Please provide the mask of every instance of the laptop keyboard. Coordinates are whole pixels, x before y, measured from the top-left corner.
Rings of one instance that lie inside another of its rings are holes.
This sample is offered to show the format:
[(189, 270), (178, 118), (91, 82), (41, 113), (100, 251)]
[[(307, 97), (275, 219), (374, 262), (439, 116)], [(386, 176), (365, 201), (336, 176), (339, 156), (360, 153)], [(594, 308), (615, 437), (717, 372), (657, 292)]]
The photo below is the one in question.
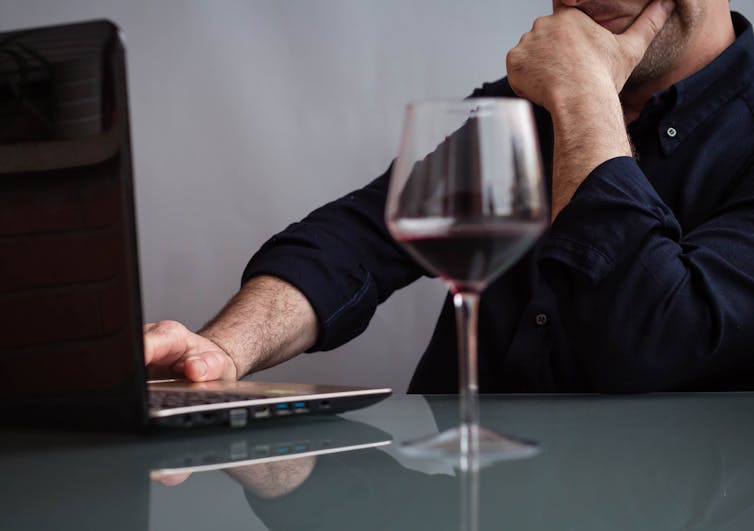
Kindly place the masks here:
[(269, 398), (263, 395), (255, 395), (246, 393), (242, 394), (236, 394), (225, 392), (205, 392), (159, 391), (150, 391), (148, 394), (150, 408), (170, 408), (185, 407), (209, 404), (252, 400), (256, 399)]

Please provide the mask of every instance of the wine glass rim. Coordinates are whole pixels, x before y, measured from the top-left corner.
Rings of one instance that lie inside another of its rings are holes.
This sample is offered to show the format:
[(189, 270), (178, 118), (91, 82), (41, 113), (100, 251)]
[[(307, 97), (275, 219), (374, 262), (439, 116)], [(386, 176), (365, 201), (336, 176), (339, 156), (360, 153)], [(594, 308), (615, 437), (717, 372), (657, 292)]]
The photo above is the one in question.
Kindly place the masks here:
[(432, 99), (420, 99), (409, 101), (406, 106), (409, 109), (440, 107), (451, 110), (455, 109), (466, 112), (470, 109), (476, 106), (483, 105), (486, 110), (515, 106), (531, 108), (531, 103), (526, 99), (515, 97), (484, 97), (480, 98), (467, 98), (462, 100), (454, 99), (444, 99), (440, 98)]

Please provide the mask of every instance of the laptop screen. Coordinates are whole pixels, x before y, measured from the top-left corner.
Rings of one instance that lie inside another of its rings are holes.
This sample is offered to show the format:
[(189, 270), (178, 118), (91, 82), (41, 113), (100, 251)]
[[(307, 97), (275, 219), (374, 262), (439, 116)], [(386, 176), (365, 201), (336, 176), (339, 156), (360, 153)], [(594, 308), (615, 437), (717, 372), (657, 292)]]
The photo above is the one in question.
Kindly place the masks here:
[(0, 376), (0, 406), (20, 419), (45, 414), (43, 423), (114, 425), (128, 430), (146, 422), (142, 333), (124, 55), (117, 28), (105, 20), (0, 34)]

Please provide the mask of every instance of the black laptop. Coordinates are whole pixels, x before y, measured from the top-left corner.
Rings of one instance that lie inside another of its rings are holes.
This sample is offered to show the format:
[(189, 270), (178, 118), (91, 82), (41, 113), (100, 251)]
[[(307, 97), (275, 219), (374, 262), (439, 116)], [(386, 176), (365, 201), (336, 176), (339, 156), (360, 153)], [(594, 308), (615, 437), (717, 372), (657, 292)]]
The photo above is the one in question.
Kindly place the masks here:
[(0, 378), (0, 414), (3, 420), (47, 426), (56, 424), (132, 430), (152, 425), (185, 426), (224, 424), (237, 427), (272, 418), (321, 413), (335, 413), (366, 406), (389, 396), (391, 389), (271, 383), (249, 381), (193, 383), (182, 381), (146, 382), (142, 335), (142, 324), (124, 50), (117, 26), (107, 21), (88, 22), (0, 33)]

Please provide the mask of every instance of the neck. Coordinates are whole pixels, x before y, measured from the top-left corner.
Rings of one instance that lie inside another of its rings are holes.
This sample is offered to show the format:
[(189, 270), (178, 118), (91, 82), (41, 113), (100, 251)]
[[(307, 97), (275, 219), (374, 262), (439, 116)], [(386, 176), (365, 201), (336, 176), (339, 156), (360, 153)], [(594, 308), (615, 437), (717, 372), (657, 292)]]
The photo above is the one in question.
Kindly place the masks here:
[(673, 67), (664, 74), (648, 81), (623, 90), (621, 94), (621, 100), (627, 124), (637, 119), (646, 103), (657, 92), (663, 90), (701, 70), (716, 58), (735, 41), (735, 32), (726, 1), (725, 9), (710, 10), (704, 24), (694, 32), (692, 37)]

